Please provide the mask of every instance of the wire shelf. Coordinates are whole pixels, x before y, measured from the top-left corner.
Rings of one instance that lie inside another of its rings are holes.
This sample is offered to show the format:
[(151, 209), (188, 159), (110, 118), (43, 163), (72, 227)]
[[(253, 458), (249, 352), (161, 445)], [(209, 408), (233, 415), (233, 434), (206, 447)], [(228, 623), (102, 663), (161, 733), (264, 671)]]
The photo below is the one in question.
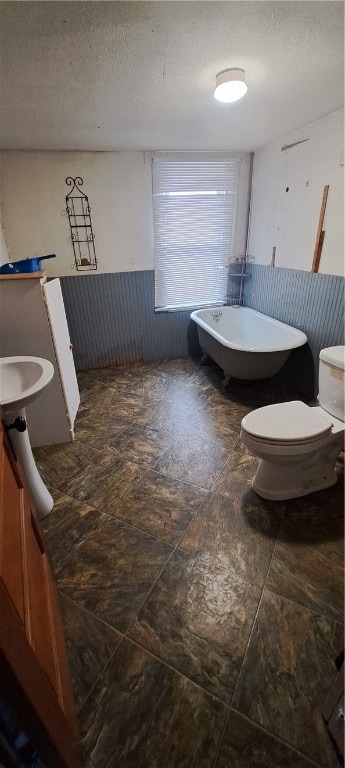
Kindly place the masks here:
[(228, 299), (228, 305), (233, 306), (243, 306), (243, 298), (241, 297), (237, 298), (233, 298)]
[(255, 261), (254, 257), (247, 255), (249, 256), (238, 256), (232, 259), (229, 264), (227, 305), (243, 306), (243, 279), (248, 276), (246, 269), (246, 265)]

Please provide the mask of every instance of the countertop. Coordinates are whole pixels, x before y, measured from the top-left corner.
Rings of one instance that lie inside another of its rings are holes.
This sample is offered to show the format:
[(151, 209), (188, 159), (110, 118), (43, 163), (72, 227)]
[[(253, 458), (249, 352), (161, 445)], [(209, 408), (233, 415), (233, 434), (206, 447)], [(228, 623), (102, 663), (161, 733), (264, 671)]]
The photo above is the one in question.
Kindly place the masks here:
[(46, 271), (44, 270), (40, 270), (40, 271), (24, 273), (2, 274), (0, 274), (0, 280), (13, 280), (26, 279), (41, 278), (46, 276)]

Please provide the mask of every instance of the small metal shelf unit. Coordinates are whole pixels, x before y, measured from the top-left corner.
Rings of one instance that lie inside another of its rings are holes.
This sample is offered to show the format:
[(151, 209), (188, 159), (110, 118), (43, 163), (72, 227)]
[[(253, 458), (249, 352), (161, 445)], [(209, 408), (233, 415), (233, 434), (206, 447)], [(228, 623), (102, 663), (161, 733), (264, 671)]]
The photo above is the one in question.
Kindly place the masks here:
[(66, 177), (66, 184), (72, 188), (66, 197), (66, 210), (69, 220), (76, 269), (79, 271), (97, 270), (97, 261), (94, 242), (95, 236), (93, 232), (91, 218), (91, 210), (87, 196), (80, 188), (83, 184), (83, 179), (80, 177)]
[(227, 303), (228, 305), (243, 306), (243, 279), (249, 275), (246, 272), (246, 264), (254, 262), (254, 258), (249, 256), (239, 256), (230, 262), (230, 270), (228, 274), (229, 279), (228, 282), (228, 292)]

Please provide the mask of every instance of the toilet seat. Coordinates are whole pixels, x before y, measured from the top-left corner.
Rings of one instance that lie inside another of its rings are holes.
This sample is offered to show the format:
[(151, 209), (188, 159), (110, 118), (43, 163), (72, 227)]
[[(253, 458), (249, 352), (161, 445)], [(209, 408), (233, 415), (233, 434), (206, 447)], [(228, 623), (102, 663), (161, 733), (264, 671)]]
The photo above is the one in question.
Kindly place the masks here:
[(320, 414), (320, 408), (312, 408), (299, 401), (293, 401), (263, 407), (253, 411), (242, 419), (242, 430), (255, 441), (272, 445), (288, 446), (301, 445), (317, 442), (331, 433), (333, 423), (327, 418), (327, 414)]

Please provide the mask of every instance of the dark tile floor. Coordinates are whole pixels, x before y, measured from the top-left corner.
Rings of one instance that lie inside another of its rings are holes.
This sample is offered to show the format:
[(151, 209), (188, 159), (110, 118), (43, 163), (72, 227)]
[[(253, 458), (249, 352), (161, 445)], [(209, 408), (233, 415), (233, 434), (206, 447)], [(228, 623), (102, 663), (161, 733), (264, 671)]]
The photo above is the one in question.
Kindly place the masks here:
[(329, 768), (337, 764), (319, 712), (337, 672), (333, 661), (343, 647), (342, 626), (343, 592), (343, 466), (339, 463), (339, 482), (334, 488), (290, 502), (267, 502), (257, 496), (250, 487), (257, 460), (249, 456), (239, 440), (240, 419), (254, 407), (295, 397), (278, 379), (268, 382), (231, 382), (227, 391), (222, 390), (222, 374), (216, 366), (200, 367), (195, 360), (179, 360), (79, 373), (81, 404), (74, 443), (35, 450), (38, 466), (54, 497), (56, 507), (43, 524), (57, 579), (86, 764), (98, 768), (305, 768)]

